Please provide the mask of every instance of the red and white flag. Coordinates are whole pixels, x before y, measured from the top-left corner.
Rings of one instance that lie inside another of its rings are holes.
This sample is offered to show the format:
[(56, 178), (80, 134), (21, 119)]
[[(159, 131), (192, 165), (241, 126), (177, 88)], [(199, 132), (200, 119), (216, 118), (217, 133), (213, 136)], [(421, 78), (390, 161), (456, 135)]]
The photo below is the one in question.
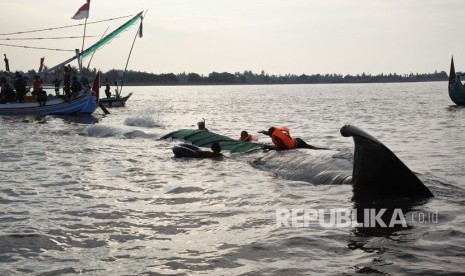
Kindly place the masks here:
[(86, 0), (88, 1), (82, 6), (81, 6), (72, 18), (72, 19), (79, 20), (83, 19), (87, 19), (89, 16), (90, 0)]

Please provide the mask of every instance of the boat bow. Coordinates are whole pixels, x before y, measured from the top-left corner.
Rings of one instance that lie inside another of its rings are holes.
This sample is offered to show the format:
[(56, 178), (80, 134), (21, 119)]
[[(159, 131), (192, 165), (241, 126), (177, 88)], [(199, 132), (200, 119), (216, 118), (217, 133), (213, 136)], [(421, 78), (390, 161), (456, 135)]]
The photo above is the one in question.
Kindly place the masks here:
[(463, 85), (460, 80), (460, 74), (457, 74), (455, 70), (454, 61), (452, 56), (451, 61), (451, 63), (449, 76), (448, 89), (449, 95), (451, 99), (455, 104), (465, 106), (465, 89)]

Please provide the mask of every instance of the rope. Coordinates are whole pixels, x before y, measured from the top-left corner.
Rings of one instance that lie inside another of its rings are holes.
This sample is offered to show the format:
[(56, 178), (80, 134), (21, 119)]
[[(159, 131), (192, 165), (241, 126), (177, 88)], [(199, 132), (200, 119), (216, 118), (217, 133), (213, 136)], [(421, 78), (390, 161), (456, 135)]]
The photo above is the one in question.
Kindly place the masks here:
[(136, 39), (140, 33), (142, 28), (143, 17), (142, 16), (141, 21), (139, 27), (133, 40), (130, 50), (127, 60), (123, 75), (123, 78), (119, 92), (119, 94), (121, 94), (124, 84), (125, 77), (127, 70), (127, 69), (129, 62), (134, 46)]
[[(0, 42), (2, 40), (10, 41), (21, 40), (48, 40), (67, 39), (78, 39), (76, 38), (82, 39), (82, 36), (71, 36), (67, 37), (38, 37), (20, 38), (0, 38)], [(86, 38), (91, 38), (96, 37), (98, 36), (86, 36)]]
[[(95, 53), (96, 52), (93, 52), (90, 58), (87, 66), (87, 70), (89, 69), (91, 62)], [(109, 28), (108, 26), (107, 28), (101, 37), (100, 39), (101, 41), (104, 37)]]
[[(13, 35), (17, 35), (21, 34), (38, 32), (55, 30), (60, 29), (70, 28), (72, 27), (83, 26), (84, 24), (85, 23), (81, 23), (79, 24), (71, 25), (67, 25), (65, 26), (48, 28), (32, 30), (28, 31), (15, 32), (9, 33), (0, 33), (0, 36)], [(107, 19), (93, 22), (87, 23), (87, 25), (91, 24), (95, 24), (105, 22), (116, 20), (133, 16), (134, 15), (126, 15), (128, 16), (124, 16), (113, 18)]]
[(52, 48), (34, 47), (30, 46), (18, 45), (6, 44), (0, 43), (1, 46), (15, 47), (19, 48), (36, 49), (45, 50), (62, 51), (66, 51), (73, 52), (76, 50), (59, 49)]

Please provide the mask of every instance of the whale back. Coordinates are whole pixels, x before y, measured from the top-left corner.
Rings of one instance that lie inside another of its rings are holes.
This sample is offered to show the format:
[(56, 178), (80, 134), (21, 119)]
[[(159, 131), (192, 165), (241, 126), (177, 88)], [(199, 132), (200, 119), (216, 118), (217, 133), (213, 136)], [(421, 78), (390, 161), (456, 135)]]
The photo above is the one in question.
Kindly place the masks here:
[(252, 165), (262, 169), (268, 170), (281, 177), (289, 180), (304, 181), (314, 184), (347, 184), (351, 183), (351, 177), (352, 163), (350, 159), (345, 156), (341, 156), (339, 152), (330, 150), (320, 150), (298, 149), (293, 150), (271, 151), (264, 156), (253, 161)]

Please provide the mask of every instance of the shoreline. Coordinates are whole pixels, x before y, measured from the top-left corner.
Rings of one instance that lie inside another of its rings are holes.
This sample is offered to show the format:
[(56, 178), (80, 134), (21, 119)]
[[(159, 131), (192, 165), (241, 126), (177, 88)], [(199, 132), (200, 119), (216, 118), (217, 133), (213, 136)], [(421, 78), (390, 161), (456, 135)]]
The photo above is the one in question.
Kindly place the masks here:
[(198, 83), (200, 82), (186, 83), (168, 83), (146, 82), (126, 82), (123, 86), (219, 86), (232, 85), (243, 86), (266, 85), (314, 85), (337, 84), (377, 84), (400, 83), (411, 83), (434, 82), (447, 82), (447, 80), (426, 80), (424, 81), (397, 81), (385, 82), (387, 81), (381, 82), (329, 82), (307, 83), (226, 83), (228, 82), (222, 83), (216, 83), (206, 82)]

